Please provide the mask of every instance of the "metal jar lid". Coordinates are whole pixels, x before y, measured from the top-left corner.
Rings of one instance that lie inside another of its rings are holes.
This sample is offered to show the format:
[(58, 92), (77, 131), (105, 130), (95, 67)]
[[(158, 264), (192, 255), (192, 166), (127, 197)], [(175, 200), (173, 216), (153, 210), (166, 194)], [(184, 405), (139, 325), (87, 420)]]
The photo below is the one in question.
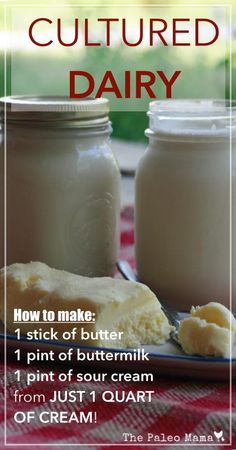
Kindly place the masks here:
[(30, 123), (35, 126), (70, 128), (71, 127), (95, 127), (105, 125), (109, 123), (109, 101), (105, 98), (87, 98), (80, 100), (75, 100), (65, 96), (11, 96), (0, 98), (0, 117), (2, 122), (4, 115), (4, 111), (6, 110), (7, 123), (22, 124)]

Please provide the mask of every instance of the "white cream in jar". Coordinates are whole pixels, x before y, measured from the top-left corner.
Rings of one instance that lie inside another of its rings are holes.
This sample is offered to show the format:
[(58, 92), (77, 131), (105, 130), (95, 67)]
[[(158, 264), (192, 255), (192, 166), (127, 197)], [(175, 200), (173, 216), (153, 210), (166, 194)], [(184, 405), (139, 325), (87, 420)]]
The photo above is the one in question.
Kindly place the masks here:
[(88, 276), (109, 276), (114, 274), (119, 242), (119, 192), (120, 176), (118, 167), (110, 146), (111, 126), (108, 117), (108, 100), (104, 99), (72, 101), (66, 98), (23, 98), (4, 99), (1, 103), (7, 102), (7, 188), (7, 263), (38, 261), (44, 262), (53, 267)]
[[(140, 161), (136, 175), (136, 204), (135, 213), (136, 255), (139, 280), (145, 283), (158, 294), (159, 298), (167, 301), (177, 308), (187, 310), (193, 304), (201, 305), (211, 301), (217, 301), (229, 307), (230, 291), (230, 245), (234, 258), (236, 254), (236, 246), (234, 232), (230, 243), (230, 186), (232, 180), (232, 206), (235, 206), (235, 110), (230, 108), (233, 116), (231, 121), (229, 109), (224, 101), (198, 100), (194, 101), (176, 100), (151, 102), (149, 111), (150, 127), (145, 133), (149, 138), (149, 146)], [(232, 299), (236, 299), (236, 284), (233, 276), (232, 287)], [(232, 136), (232, 145), (234, 150), (230, 153), (230, 132)]]

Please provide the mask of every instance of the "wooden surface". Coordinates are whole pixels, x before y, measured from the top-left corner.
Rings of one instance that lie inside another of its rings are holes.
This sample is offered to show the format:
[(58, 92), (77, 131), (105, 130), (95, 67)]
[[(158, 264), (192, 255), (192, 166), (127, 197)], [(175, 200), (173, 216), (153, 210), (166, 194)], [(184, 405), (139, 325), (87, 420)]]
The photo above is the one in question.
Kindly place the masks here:
[(120, 140), (116, 139), (112, 139), (112, 149), (114, 152), (118, 161), (122, 174), (134, 175), (138, 162), (143, 154), (147, 145), (143, 143), (134, 143), (127, 141)]
[(134, 205), (134, 196), (135, 182), (134, 177), (136, 168), (139, 161), (145, 150), (146, 146), (144, 143), (134, 143), (120, 140), (116, 139), (112, 139), (112, 149), (115, 154), (118, 161), (122, 176), (121, 185), (121, 207), (129, 205)]
[(123, 207), (129, 205), (134, 205), (134, 197), (135, 183), (134, 176), (130, 176), (122, 175), (121, 184), (121, 207)]

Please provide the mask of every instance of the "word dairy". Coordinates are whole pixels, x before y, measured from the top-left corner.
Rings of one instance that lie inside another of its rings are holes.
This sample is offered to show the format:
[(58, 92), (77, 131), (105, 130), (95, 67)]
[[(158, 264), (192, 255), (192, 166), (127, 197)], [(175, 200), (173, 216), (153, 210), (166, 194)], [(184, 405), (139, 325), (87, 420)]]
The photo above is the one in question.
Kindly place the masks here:
[[(78, 99), (79, 98), (84, 98), (92, 95), (99, 98), (108, 93), (112, 93), (115, 97), (120, 99), (125, 98), (125, 99), (134, 98), (140, 99), (144, 93), (150, 98), (158, 98), (157, 95), (156, 88), (154, 91), (154, 86), (158, 80), (165, 88), (165, 94), (166, 98), (172, 98), (172, 88), (175, 82), (181, 73), (181, 71), (177, 70), (168, 78), (163, 71), (159, 70), (155, 72), (141, 70), (132, 75), (131, 71), (125, 71), (123, 75), (123, 82), (124, 86), (123, 89), (119, 86), (114, 74), (111, 70), (107, 70), (98, 86), (95, 86), (95, 80), (92, 74), (88, 72), (79, 70), (77, 71), (70, 71), (70, 98)], [(80, 89), (79, 84), (81, 78), (86, 80), (87, 85), (86, 89)], [(132, 88), (134, 84), (135, 89)]]

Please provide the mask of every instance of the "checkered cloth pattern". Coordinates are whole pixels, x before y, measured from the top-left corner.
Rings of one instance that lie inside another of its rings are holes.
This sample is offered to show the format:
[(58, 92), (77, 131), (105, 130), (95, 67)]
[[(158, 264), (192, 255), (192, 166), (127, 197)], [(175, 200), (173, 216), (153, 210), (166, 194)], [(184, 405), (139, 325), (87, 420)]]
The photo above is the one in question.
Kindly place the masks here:
[[(158, 435), (161, 439), (163, 434), (166, 439), (168, 435), (181, 437), (178, 443), (186, 447), (178, 447), (173, 443), (149, 442), (153, 444), (152, 448), (146, 444), (133, 443), (132, 449), (167, 448), (171, 449), (178, 448), (208, 448), (209, 443), (185, 443), (185, 433), (200, 436), (206, 436), (223, 431), (223, 441), (218, 442), (216, 436), (209, 448), (216, 450), (221, 449), (236, 449), (236, 412), (234, 400), (235, 389), (233, 385), (233, 405), (231, 418), (233, 427), (233, 445), (226, 445), (229, 441), (230, 432), (229, 401), (229, 384), (186, 380), (173, 377), (160, 377), (156, 374), (154, 383), (148, 383), (112, 382), (108, 375), (106, 382), (77, 382), (74, 377), (69, 384), (61, 382), (34, 382), (28, 387), (26, 381), (27, 372), (36, 373), (39, 368), (46, 373), (53, 369), (55, 373), (62, 371), (62, 367), (36, 366), (28, 367), (21, 363), (21, 383), (16, 382), (15, 371), (20, 367), (14, 362), (9, 362), (7, 369), (7, 412), (7, 438), (8, 448), (13, 449), (21, 448), (33, 450), (40, 448), (45, 450), (58, 448), (67, 449), (81, 448), (94, 450), (112, 448), (118, 450), (126, 447), (122, 437), (122, 433), (130, 433), (144, 436), (144, 443), (148, 434)], [(16, 424), (13, 418), (15, 411), (20, 410), (25, 412), (31, 410), (37, 413), (46, 409), (54, 411), (81, 412), (93, 411), (97, 413), (97, 422), (92, 424), (44, 424), (35, 422), (27, 424)], [(121, 249), (121, 257), (127, 260), (134, 266), (134, 259), (133, 246), (134, 242), (133, 223), (133, 207), (125, 208), (122, 214)], [(142, 390), (155, 390), (151, 403), (104, 403), (101, 396), (104, 390), (115, 391), (136, 392)], [(92, 403), (91, 398), (87, 395), (82, 403), (52, 403), (48, 401), (53, 390), (66, 390), (75, 390), (96, 391), (97, 398), (96, 403)], [(14, 403), (13, 394), (16, 389), (21, 393), (33, 395), (43, 393), (46, 398), (46, 403)], [(1, 405), (1, 428), (3, 436), (4, 424), (4, 409), (2, 400)], [(1, 369), (1, 376), (2, 398), (4, 389), (4, 368), (2, 364)], [(81, 444), (80, 448), (74, 445)], [(5, 448), (2, 443), (1, 449)], [(17, 446), (22, 443), (22, 447)]]

